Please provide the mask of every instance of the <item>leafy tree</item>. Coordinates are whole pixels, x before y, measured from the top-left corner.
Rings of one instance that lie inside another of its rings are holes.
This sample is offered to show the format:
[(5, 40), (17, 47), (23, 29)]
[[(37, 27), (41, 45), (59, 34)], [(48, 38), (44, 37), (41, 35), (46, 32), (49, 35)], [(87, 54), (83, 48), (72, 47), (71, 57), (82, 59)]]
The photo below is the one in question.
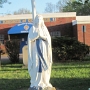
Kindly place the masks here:
[(81, 0), (77, 0), (79, 1), (75, 0), (71, 2), (69, 1), (66, 6), (63, 7), (63, 12), (76, 12), (78, 16), (79, 15), (90, 15), (89, 9), (90, 5), (90, 1), (89, 0), (85, 0), (84, 2)]
[(2, 8), (4, 3), (9, 3), (10, 4), (12, 3), (7, 1), (9, 0), (0, 0), (0, 8)]
[(13, 14), (15, 15), (20, 14), (30, 14), (31, 13), (30, 10), (23, 8), (19, 9), (19, 10), (14, 12)]

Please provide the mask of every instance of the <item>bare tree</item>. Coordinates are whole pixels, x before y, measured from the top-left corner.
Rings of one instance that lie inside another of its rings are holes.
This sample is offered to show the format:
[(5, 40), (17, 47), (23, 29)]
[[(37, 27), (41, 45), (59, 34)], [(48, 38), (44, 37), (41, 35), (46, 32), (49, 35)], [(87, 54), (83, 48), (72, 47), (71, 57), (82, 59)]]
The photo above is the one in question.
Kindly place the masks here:
[[(87, 14), (90, 10), (89, 11), (90, 4), (89, 6), (90, 0), (59, 0), (56, 4), (52, 4), (50, 1), (50, 3), (46, 3), (45, 13), (46, 12), (51, 12), (49, 13), (56, 12), (66, 12), (70, 11), (73, 12), (71, 11), (76, 12), (78, 13), (79, 11), (81, 13), (80, 7), (82, 10), (83, 11), (86, 12), (87, 10)], [(82, 9), (82, 6), (84, 6), (84, 9)], [(86, 10), (86, 8), (87, 8), (87, 9)], [(84, 10), (85, 8), (85, 11)]]
[(46, 12), (51, 13), (56, 12), (56, 5), (51, 3), (50, 1), (50, 3), (46, 3), (45, 13)]
[(69, 1), (73, 2), (71, 1), (73, 0), (59, 0), (56, 5), (57, 9), (57, 12), (63, 12), (63, 7), (66, 6)]
[(74, 1), (72, 0), (59, 0), (56, 4), (52, 4), (50, 1), (50, 3), (46, 3), (45, 13), (46, 12), (51, 12), (49, 13), (56, 12), (62, 12), (63, 11), (63, 7), (69, 2), (67, 1)]
[(30, 10), (23, 8), (21, 9), (17, 10), (19, 11), (14, 11), (13, 15), (14, 13), (14, 15), (21, 14), (30, 14), (31, 13)]

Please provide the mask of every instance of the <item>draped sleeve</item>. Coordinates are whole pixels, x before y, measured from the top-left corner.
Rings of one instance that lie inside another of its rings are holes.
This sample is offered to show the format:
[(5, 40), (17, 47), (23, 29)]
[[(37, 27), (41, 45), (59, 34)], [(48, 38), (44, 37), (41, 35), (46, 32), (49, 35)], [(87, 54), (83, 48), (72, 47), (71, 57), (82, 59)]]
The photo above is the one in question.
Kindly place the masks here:
[(50, 62), (51, 64), (52, 62), (52, 50), (51, 41), (51, 37), (48, 30), (46, 26), (44, 26), (43, 29), (43, 35), (46, 37), (47, 41), (47, 51), (48, 59)]
[(35, 30), (34, 26), (33, 25), (29, 31), (28, 38), (28, 70), (31, 70), (32, 64), (33, 66), (32, 55), (32, 49), (31, 45), (33, 44), (32, 40), (35, 40), (38, 36), (38, 34)]

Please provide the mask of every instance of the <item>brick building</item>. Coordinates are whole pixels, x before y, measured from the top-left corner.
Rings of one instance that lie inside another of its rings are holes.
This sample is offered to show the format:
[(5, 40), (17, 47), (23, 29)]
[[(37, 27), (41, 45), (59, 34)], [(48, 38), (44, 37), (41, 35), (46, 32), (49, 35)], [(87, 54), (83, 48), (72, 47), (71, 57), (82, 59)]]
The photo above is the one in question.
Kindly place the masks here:
[[(70, 13), (56, 13), (42, 14), (43, 18), (44, 18), (45, 24), (47, 27), (51, 35), (53, 36), (57, 35), (56, 36), (58, 35), (61, 36), (66, 35), (73, 36), (72, 33), (73, 33), (72, 30), (72, 20), (76, 20), (76, 13), (74, 12)], [(0, 35), (3, 35), (5, 40), (8, 39), (8, 33), (7, 35), (8, 30), (14, 26), (19, 23), (27, 23), (25, 22), (30, 23), (32, 22), (32, 15), (31, 14), (27, 14), (25, 15), (12, 15), (0, 16)]]
[[(53, 36), (63, 36), (76, 37), (78, 41), (82, 42), (88, 45), (90, 45), (89, 37), (90, 35), (90, 30), (89, 32), (90, 26), (89, 28), (90, 24), (90, 16), (76, 16), (76, 12), (65, 12), (63, 13), (50, 13), (42, 14), (42, 15), (44, 19), (45, 24), (47, 27), (52, 37)], [(20, 23), (31, 23), (32, 21), (32, 15), (30, 14), (25, 14), (23, 15), (10, 15), (0, 16), (0, 38), (1, 38), (0, 40), (3, 44), (3, 41), (8, 39), (8, 32), (10, 29), (11, 28)], [(82, 28), (86, 29), (85, 30), (85, 32), (82, 31)]]
[(78, 41), (82, 42), (90, 46), (90, 39), (89, 41), (90, 35), (90, 16), (76, 16), (76, 21), (75, 19), (72, 23), (73, 27), (73, 37), (76, 37)]

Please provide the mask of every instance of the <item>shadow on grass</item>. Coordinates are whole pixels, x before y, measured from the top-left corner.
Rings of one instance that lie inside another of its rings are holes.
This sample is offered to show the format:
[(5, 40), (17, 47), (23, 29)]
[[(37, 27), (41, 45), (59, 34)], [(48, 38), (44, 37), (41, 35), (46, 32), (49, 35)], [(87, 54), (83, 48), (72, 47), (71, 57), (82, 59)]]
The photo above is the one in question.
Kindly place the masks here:
[(89, 87), (90, 89), (90, 79), (83, 78), (85, 79), (75, 78), (71, 79), (67, 78), (51, 78), (51, 82), (53, 86), (62, 90), (88, 90)]
[[(0, 69), (0, 71), (13, 71), (11, 72), (18, 70), (19, 70), (19, 71), (23, 69), (15, 69), (14, 68), (12, 69), (2, 69), (4, 70)], [(24, 69), (22, 70), (25, 71), (29, 69)]]
[(1, 71), (10, 71), (23, 70), (27, 70), (28, 69), (26, 65), (25, 67), (22, 63), (14, 64), (12, 64), (8, 63), (10, 64), (5, 64), (1, 65), (0, 70)]
[(54, 70), (63, 69), (61, 70), (66, 69), (75, 69), (73, 68), (78, 69), (86, 69), (84, 68), (89, 69), (90, 69), (90, 66), (84, 66), (80, 67), (82, 66), (76, 67), (74, 67), (70, 66), (72, 67), (68, 66), (66, 67), (60, 67), (56, 68), (58, 67), (53, 67)]
[(21, 60), (20, 59), (18, 63), (13, 63), (10, 61), (1, 61), (1, 67), (5, 67), (14, 68), (21, 68), (23, 64), (23, 61)]
[(88, 68), (86, 69), (90, 68), (90, 61), (84, 61), (86, 62), (82, 61), (84, 62), (80, 61), (82, 62), (79, 61), (77, 62), (65, 62), (61, 63), (63, 62), (58, 63), (54, 63), (52, 68), (56, 70), (57, 69), (68, 69), (66, 68), (71, 69), (75, 69), (73, 68), (79, 69)]
[(23, 67), (23, 64), (14, 65), (13, 63), (13, 65), (9, 64), (10, 65), (3, 65), (0, 67), (0, 71), (10, 71), (23, 70), (24, 71), (25, 69), (25, 71), (29, 69), (27, 67)]
[(2, 65), (1, 67), (4, 68), (2, 67), (9, 68), (22, 68), (22, 64), (20, 65), (21, 64), (17, 65), (11, 65), (13, 64), (9, 65), (11, 64), (7, 65), (3, 65), (5, 66)]
[[(90, 89), (90, 79), (82, 79), (76, 78), (72, 79), (66, 78), (51, 78), (51, 82), (54, 87), (57, 88), (61, 89), (62, 90), (88, 90), (89, 87)], [(0, 90), (25, 90), (23, 89), (28, 90), (30, 84), (30, 80), (28, 79), (0, 79)]]
[(26, 90), (28, 90), (28, 89), (30, 85), (30, 80), (28, 79), (0, 79), (0, 90), (22, 90), (26, 88)]

